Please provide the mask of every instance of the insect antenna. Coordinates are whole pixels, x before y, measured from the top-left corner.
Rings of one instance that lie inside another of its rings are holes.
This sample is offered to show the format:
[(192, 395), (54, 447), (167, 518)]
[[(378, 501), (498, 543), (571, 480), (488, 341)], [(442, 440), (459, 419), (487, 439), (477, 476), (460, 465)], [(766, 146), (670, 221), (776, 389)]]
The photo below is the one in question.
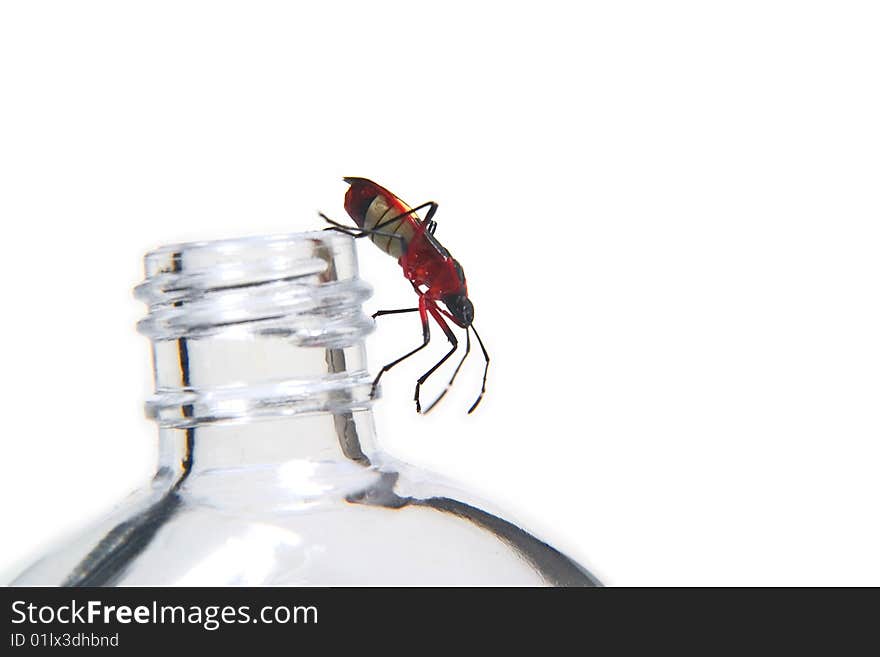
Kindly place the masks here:
[(440, 394), (422, 413), (426, 414), (431, 411), (443, 398), (447, 393), (451, 387), (464, 362), (470, 353), (471, 347), (470, 331), (468, 327), (466, 330), (466, 343), (465, 352), (445, 388)]
[(458, 347), (458, 341), (454, 334), (434, 304), (434, 302), (429, 302), (433, 305), (428, 305), (428, 311), (443, 331), (451, 345), (450, 350), (433, 366), (418, 379), (415, 388), (414, 399), (418, 413), (423, 413), (420, 401), (420, 393), (421, 387), (429, 377), (449, 359)]
[(483, 375), (481, 392), (478, 397), (468, 411), (468, 414), (472, 413), (477, 407), (481, 401), (486, 391), (486, 383), (490, 359), (486, 349), (474, 325), (472, 323), (470, 327), (472, 329), (478, 341), (485, 359), (485, 366)]

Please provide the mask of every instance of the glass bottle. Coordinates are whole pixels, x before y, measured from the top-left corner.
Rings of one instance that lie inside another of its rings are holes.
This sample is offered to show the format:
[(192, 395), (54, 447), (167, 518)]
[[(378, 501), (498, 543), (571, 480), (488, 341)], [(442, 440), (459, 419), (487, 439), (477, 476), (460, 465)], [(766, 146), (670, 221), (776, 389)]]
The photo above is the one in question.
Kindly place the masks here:
[(126, 499), (113, 512), (25, 570), (11, 583), (18, 585), (108, 586), (113, 585), (597, 585), (597, 580), (571, 559), (461, 492), (439, 483), (433, 475), (393, 459), (376, 447), (364, 340), (374, 325), (360, 307), (371, 291), (358, 277), (354, 240), (333, 231), (183, 244), (159, 248), (145, 256), (146, 279), (135, 292), (150, 308), (138, 329), (152, 340), (156, 394), (147, 402), (147, 414), (158, 422), (160, 451), (157, 470), (150, 484)]

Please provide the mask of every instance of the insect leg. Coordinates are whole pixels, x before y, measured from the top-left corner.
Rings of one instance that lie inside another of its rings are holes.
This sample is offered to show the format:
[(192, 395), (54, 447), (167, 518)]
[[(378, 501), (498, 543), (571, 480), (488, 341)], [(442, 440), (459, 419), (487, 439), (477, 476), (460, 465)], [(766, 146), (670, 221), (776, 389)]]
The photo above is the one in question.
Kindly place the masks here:
[(458, 349), (458, 341), (454, 334), (437, 309), (432, 301), (428, 309), (432, 316), (444, 332), (452, 347), (437, 363), (418, 379), (415, 389), (414, 398), (416, 405), (417, 412), (421, 413), (420, 394), (420, 386)]
[(329, 231), (338, 232), (354, 238), (356, 239), (363, 236), (357, 233), (352, 229), (345, 228), (333, 226), (324, 229), (325, 231)]
[(406, 250), (406, 242), (403, 236), (392, 233), (385, 232), (374, 229), (364, 229), (357, 227), (353, 227), (342, 224), (331, 219), (322, 213), (318, 213), (326, 222), (331, 224), (331, 226), (323, 230), (339, 232), (357, 239), (372, 235), (377, 235), (399, 240), (402, 249)]
[(334, 227), (343, 229), (349, 231), (360, 230), (353, 227), (346, 225), (340, 223), (336, 221), (329, 218), (328, 216), (321, 212), (318, 212), (319, 216), (326, 222), (330, 224)]
[[(357, 228), (362, 234), (354, 235), (348, 227), (331, 220), (322, 213), (318, 214), (335, 228), (325, 229), (330, 230), (342, 228), (345, 233), (357, 238), (367, 235), (375, 235), (384, 236), (389, 238), (388, 248), (392, 239), (399, 240), (401, 252), (406, 252), (409, 244), (404, 237), (394, 232), (383, 232), (381, 228), (397, 223), (410, 214), (414, 215), (417, 210), (430, 206), (425, 222), (419, 222), (416, 232), (412, 239), (416, 239), (426, 231), (433, 235), (437, 225), (432, 219), (439, 205), (432, 201), (423, 204), (375, 225), (371, 228)], [(396, 231), (399, 226), (389, 230)]]
[(486, 383), (490, 359), (486, 349), (477, 331), (473, 325), (470, 325), (478, 341), (485, 359), (485, 366), (483, 376), (481, 392), (476, 400), (468, 411), (468, 415), (473, 412), (481, 401), (486, 391)]
[(468, 356), (470, 352), (471, 346), (470, 331), (466, 328), (466, 345), (465, 352), (448, 383), (442, 393), (425, 409), (424, 413), (426, 414), (431, 411), (434, 406), (445, 396), (453, 384), (456, 377)]
[(420, 295), (418, 308), (422, 325), (423, 337), (423, 343), (403, 356), (383, 366), (376, 378), (374, 379), (371, 390), (371, 398), (375, 397), (378, 384), (383, 374), (391, 369), (396, 365), (403, 361), (427, 346), (430, 340), (430, 331), (427, 313), (425, 298)]
[(418, 206), (408, 211), (382, 222), (374, 227), (374, 229), (378, 229), (400, 220), (409, 215), (412, 214), (414, 215), (417, 211), (426, 207), (430, 207), (424, 221), (427, 224), (432, 224), (436, 227), (436, 222), (432, 222), (432, 218), (436, 212), (439, 206), (436, 202), (430, 201)]
[(375, 319), (381, 316), (395, 314), (414, 312), (420, 309), (416, 307), (414, 308), (397, 309), (389, 310), (380, 310), (372, 314), (372, 318)]
[(355, 226), (351, 226), (343, 224), (331, 219), (319, 211), (319, 216), (326, 222), (332, 225), (324, 230), (335, 230), (349, 235), (356, 238), (360, 238), (369, 235), (376, 234), (389, 237), (394, 236), (392, 233), (384, 232), (380, 232), (374, 229), (365, 229)]

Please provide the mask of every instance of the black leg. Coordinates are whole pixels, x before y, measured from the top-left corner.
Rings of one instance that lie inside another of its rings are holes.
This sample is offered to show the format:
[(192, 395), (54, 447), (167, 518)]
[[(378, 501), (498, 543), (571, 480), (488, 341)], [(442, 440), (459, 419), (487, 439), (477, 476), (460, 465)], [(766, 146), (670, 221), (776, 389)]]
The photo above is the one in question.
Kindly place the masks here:
[(404, 360), (408, 358), (427, 346), (430, 340), (430, 331), (424, 298), (420, 296), (419, 303), (419, 310), (421, 318), (423, 335), (423, 343), (403, 356), (383, 366), (376, 378), (374, 379), (371, 390), (371, 398), (375, 397), (378, 384), (383, 374)]
[(342, 224), (336, 221), (331, 219), (327, 216), (321, 212), (318, 212), (319, 216), (326, 222), (330, 224), (334, 227), (343, 229), (347, 231), (351, 231), (360, 230), (353, 227)]
[(426, 207), (430, 207), (424, 221), (429, 224), (434, 224), (436, 231), (436, 222), (431, 221), (439, 206), (436, 202), (431, 201), (422, 204), (410, 210), (385, 221), (375, 226), (374, 229), (380, 229), (383, 227), (400, 220), (411, 214), (415, 214), (417, 211)]
[(325, 231), (329, 231), (338, 232), (347, 235), (356, 239), (363, 236), (350, 229), (336, 226), (332, 226), (324, 229)]
[(362, 229), (358, 227), (352, 227), (341, 224), (331, 219), (319, 211), (319, 215), (328, 223), (332, 225), (324, 230), (339, 232), (347, 235), (356, 239), (362, 238), (367, 236), (376, 235), (392, 238), (400, 241), (401, 248), (405, 250), (407, 246), (404, 237), (393, 233), (379, 231), (375, 229)]
[(372, 318), (375, 319), (381, 316), (394, 314), (407, 313), (419, 311), (419, 307), (410, 308), (389, 310), (380, 310), (372, 314)]
[(428, 310), (440, 326), (452, 346), (450, 350), (432, 367), (418, 379), (415, 389), (414, 398), (416, 405), (417, 412), (421, 413), (420, 394), (420, 387), (458, 348), (458, 340), (441, 315), (434, 306), (429, 306)]
[(439, 396), (425, 409), (424, 414), (426, 414), (431, 411), (433, 407), (437, 405), (440, 401), (447, 393), (453, 384), (460, 370), (468, 356), (471, 348), (470, 331), (466, 329), (466, 345), (465, 352), (448, 383), (445, 388)]
[(471, 325), (472, 328), (481, 348), (485, 361), (485, 366), (483, 375), (481, 392), (476, 400), (468, 411), (468, 414), (472, 413), (477, 407), (481, 401), (485, 393), (488, 370), (490, 359), (486, 349), (481, 339), (474, 326)]

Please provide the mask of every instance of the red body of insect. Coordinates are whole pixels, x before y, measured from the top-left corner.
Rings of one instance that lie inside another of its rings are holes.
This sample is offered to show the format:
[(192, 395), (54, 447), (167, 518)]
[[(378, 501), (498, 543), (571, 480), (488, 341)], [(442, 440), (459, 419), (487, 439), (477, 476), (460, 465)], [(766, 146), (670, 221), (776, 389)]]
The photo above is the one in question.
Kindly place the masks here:
[[(333, 226), (327, 230), (336, 230), (357, 238), (368, 237), (381, 249), (398, 260), (404, 275), (411, 283), (419, 298), (419, 307), (376, 312), (374, 316), (419, 311), (423, 332), (423, 344), (400, 358), (384, 366), (372, 385), (374, 393), (382, 375), (400, 362), (426, 346), (430, 340), (429, 315), (440, 326), (452, 346), (448, 353), (417, 381), (414, 398), (418, 411), (422, 412), (419, 396), (421, 386), (457, 349), (458, 341), (444, 317), (466, 330), (466, 350), (444, 391), (424, 412), (430, 411), (448, 391), (470, 351), (470, 332), (474, 331), (486, 362), (481, 393), (468, 412), (472, 412), (482, 399), (485, 389), (489, 358), (481, 339), (473, 325), (474, 309), (468, 295), (464, 271), (460, 265), (434, 236), (437, 224), (432, 220), (438, 206), (433, 202), (426, 203), (413, 209), (385, 188), (367, 179), (350, 177), (343, 180), (351, 185), (345, 196), (345, 209), (357, 225), (356, 229), (339, 224), (322, 215)], [(429, 207), (425, 220), (419, 218), (415, 211)], [(440, 308), (438, 302), (447, 308)]]

